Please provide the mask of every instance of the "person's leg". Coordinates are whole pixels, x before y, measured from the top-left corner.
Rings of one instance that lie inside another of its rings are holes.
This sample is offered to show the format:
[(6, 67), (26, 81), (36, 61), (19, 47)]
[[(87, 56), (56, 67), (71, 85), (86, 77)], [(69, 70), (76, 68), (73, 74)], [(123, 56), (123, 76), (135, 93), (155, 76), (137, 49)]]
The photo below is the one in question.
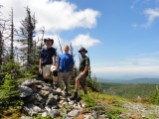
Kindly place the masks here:
[(49, 82), (50, 75), (50, 71), (48, 66), (46, 65), (47, 66), (43, 66), (42, 70), (43, 78), (45, 82)]
[(58, 81), (58, 71), (56, 70), (54, 71), (53, 72), (53, 87), (55, 90), (58, 86), (59, 88)]
[(82, 76), (78, 75), (75, 80), (75, 90), (70, 99), (73, 100), (77, 99), (78, 95), (78, 91), (80, 88), (80, 81), (81, 77)]
[(81, 82), (81, 86), (84, 93), (87, 94), (86, 82), (87, 76), (86, 75), (82, 77)]
[(60, 88), (62, 89), (63, 87), (63, 78), (64, 80), (63, 72), (59, 72), (58, 75), (58, 83)]
[(63, 80), (65, 85), (65, 90), (64, 88), (65, 92), (65, 95), (68, 96), (69, 94), (68, 95), (69, 87), (70, 79), (71, 75), (70, 77), (70, 72), (66, 72), (65, 74), (64, 72), (64, 76)]

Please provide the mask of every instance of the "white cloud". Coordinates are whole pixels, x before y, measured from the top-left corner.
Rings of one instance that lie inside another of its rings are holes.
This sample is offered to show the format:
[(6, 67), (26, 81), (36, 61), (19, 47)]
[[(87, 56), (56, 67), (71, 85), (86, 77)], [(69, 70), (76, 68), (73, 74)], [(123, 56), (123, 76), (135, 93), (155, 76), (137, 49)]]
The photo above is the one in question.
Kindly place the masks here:
[(159, 8), (154, 8), (156, 9), (148, 8), (150, 9), (146, 9), (144, 12), (144, 13), (147, 17), (147, 21), (144, 25), (143, 23), (143, 27), (149, 27), (158, 17), (159, 19)]
[(92, 9), (88, 9), (78, 10), (77, 6), (75, 4), (71, 3), (66, 0), (56, 1), (49, 2), (49, 0), (5, 0), (1, 0), (0, 4), (4, 5), (3, 9), (3, 13), (6, 15), (8, 15), (11, 8), (11, 6), (14, 10), (14, 15), (16, 27), (18, 25), (20, 20), (24, 19), (25, 15), (26, 15), (25, 11), (25, 7), (28, 6), (29, 6), (33, 15), (34, 12), (37, 19), (37, 28), (39, 28), (43, 26), (45, 26), (46, 31), (53, 32), (57, 31), (68, 30), (76, 28), (92, 28), (96, 25), (97, 19), (97, 17), (101, 14), (97, 11)]
[(134, 0), (131, 6), (130, 7), (132, 10), (140, 0)]
[(90, 47), (100, 44), (102, 42), (100, 40), (96, 39), (93, 38), (88, 35), (81, 34), (79, 35), (75, 38), (73, 38), (75, 39), (71, 41), (73, 46), (77, 47), (81, 47), (82, 46), (87, 48)]

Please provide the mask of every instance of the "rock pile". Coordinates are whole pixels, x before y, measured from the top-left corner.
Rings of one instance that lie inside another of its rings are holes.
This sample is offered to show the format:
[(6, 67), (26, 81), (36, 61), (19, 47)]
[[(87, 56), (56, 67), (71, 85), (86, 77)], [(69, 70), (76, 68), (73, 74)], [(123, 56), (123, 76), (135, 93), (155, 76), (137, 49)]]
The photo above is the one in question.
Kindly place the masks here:
[[(75, 117), (81, 119), (94, 119), (94, 116), (98, 116), (93, 112), (85, 111), (85, 104), (81, 101), (78, 100), (74, 101), (70, 100), (69, 97), (65, 97), (64, 94), (64, 92), (59, 88), (55, 90), (52, 87), (49, 83), (46, 83), (40, 80), (32, 79), (31, 80), (27, 80), (21, 83), (21, 84), (19, 87), (20, 92), (21, 92), (20, 96), (24, 101), (25, 104), (23, 108), (23, 111), (25, 115), (30, 116), (29, 119), (34, 116), (36, 116), (40, 114), (42, 117), (46, 117), (49, 116), (53, 118), (60, 117), (58, 118), (67, 119), (74, 119)], [(26, 119), (26, 116), (22, 115), (21, 119)], [(101, 114), (101, 118), (104, 119), (103, 117)]]

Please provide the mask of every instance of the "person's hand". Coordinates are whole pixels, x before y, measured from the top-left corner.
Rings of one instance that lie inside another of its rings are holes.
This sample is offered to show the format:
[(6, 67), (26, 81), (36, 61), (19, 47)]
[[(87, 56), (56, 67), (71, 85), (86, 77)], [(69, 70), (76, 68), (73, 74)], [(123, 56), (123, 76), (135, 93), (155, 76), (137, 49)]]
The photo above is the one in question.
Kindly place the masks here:
[(82, 72), (81, 71), (80, 76), (82, 76), (86, 73), (84, 72)]
[(39, 68), (39, 73), (42, 74), (42, 68)]

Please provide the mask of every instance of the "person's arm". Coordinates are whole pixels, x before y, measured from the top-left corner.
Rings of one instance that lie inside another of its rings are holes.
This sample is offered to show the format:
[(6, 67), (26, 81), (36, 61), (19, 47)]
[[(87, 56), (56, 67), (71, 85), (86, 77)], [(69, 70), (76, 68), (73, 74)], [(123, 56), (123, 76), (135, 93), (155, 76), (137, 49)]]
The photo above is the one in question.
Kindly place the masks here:
[(87, 64), (84, 69), (80, 74), (80, 75), (84, 76), (82, 75), (86, 74), (89, 69), (89, 65)]
[(42, 74), (42, 59), (40, 57), (39, 62), (39, 73)]
[(85, 63), (85, 67), (84, 70), (79, 74), (83, 76), (84, 75), (88, 72), (90, 64), (89, 58), (87, 58)]

